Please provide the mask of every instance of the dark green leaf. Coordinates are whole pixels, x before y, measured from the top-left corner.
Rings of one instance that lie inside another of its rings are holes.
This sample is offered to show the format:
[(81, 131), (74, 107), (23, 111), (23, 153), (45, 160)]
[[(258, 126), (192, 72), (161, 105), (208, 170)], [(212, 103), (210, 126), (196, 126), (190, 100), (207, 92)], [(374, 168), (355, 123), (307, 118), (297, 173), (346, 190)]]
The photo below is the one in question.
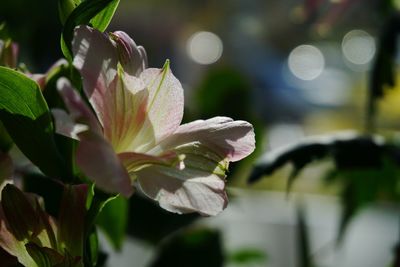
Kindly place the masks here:
[(220, 233), (214, 230), (204, 229), (191, 229), (179, 232), (164, 242), (161, 246), (155, 259), (150, 265), (152, 267), (163, 267), (167, 266), (184, 267), (189, 265), (192, 267), (218, 267), (223, 266), (224, 260), (224, 256), (222, 248)]
[(85, 248), (84, 253), (85, 251), (84, 258), (85, 266), (96, 266), (97, 260), (98, 262), (99, 253), (99, 249), (98, 238), (97, 233), (95, 227), (92, 227), (90, 232), (89, 233), (86, 241)]
[(52, 177), (61, 177), (69, 180), (71, 175), (65, 165), (64, 161), (59, 153), (54, 140), (54, 132), (51, 115), (38, 85), (24, 75), (16, 71), (4, 67), (0, 67), (0, 95), (2, 96), (0, 100), (0, 119), (15, 143), (24, 154), (46, 174)]
[(1, 121), (0, 122), (0, 151), (3, 152), (7, 152), (11, 149), (13, 142), (11, 138), (7, 132), (7, 131)]
[(72, 12), (81, 2), (80, 0), (59, 0), (58, 5), (59, 15), (61, 23), (64, 24), (69, 16)]
[(59, 210), (62, 196), (64, 188), (64, 186), (56, 180), (47, 177), (37, 173), (23, 173), (23, 186), (25, 192), (33, 193), (39, 195), (43, 198), (46, 210), (50, 215), (54, 217), (58, 217)]
[(99, 214), (107, 203), (115, 198), (116, 196), (108, 194), (99, 190), (95, 188), (93, 183), (88, 192), (86, 204), (87, 214), (85, 220), (85, 242), (84, 259), (86, 266), (95, 266), (98, 260), (99, 256), (97, 234), (96, 229), (94, 224)]
[(9, 178), (13, 177), (14, 172), (14, 168), (13, 163), (11, 157), (6, 153), (2, 153), (0, 150), (0, 184), (1, 184), (7, 179), (11, 179)]
[[(74, 30), (76, 26), (85, 24), (87, 26), (91, 22), (97, 23), (92, 25), (94, 28), (101, 29), (108, 25), (112, 18), (112, 14), (114, 13), (115, 9), (118, 4), (118, 0), (92, 0), (83, 2), (72, 12), (65, 23), (64, 28), (62, 33), (61, 44), (62, 51), (64, 55), (68, 60), (72, 60), (72, 42)], [(101, 15), (93, 21), (90, 21), (98, 15), (99, 14)], [(104, 20), (100, 20), (102, 16)]]
[(369, 91), (369, 100), (367, 114), (368, 122), (367, 126), (371, 129), (373, 129), (373, 117), (376, 111), (375, 103), (379, 98), (383, 97), (385, 88), (390, 87), (394, 88), (396, 79), (395, 80), (396, 67), (395, 65), (397, 53), (397, 42), (400, 31), (400, 14), (397, 12), (392, 12), (391, 16), (389, 16), (382, 29), (379, 41), (377, 54), (372, 70)]
[(153, 201), (147, 198), (139, 196), (139, 194), (134, 194), (129, 200), (129, 212), (128, 233), (136, 238), (155, 244), (157, 244), (172, 233), (191, 224), (200, 217), (199, 215), (194, 213), (190, 214), (181, 214), (181, 215), (168, 212), (162, 209)]
[(115, 249), (120, 249), (123, 243), (126, 231), (127, 222), (128, 218), (128, 200), (120, 196), (119, 196), (108, 202), (105, 206), (104, 206), (97, 219), (97, 224), (105, 233), (113, 245)]
[(358, 212), (367, 205), (384, 197), (393, 200), (398, 200), (399, 196), (397, 190), (398, 179), (400, 172), (399, 168), (392, 159), (384, 156), (382, 164), (379, 168), (371, 169), (372, 168), (339, 170), (336, 173), (336, 182), (340, 182), (342, 186), (340, 194), (341, 202), (343, 207), (341, 215), (337, 240), (339, 242), (341, 241), (348, 226), (351, 221)]
[(81, 185), (65, 186), (64, 192), (62, 197), (59, 217), (59, 237), (61, 241), (65, 246), (67, 251), (74, 257), (78, 257), (83, 255), (83, 248), (85, 223), (86, 211), (86, 202), (88, 187), (85, 183)]

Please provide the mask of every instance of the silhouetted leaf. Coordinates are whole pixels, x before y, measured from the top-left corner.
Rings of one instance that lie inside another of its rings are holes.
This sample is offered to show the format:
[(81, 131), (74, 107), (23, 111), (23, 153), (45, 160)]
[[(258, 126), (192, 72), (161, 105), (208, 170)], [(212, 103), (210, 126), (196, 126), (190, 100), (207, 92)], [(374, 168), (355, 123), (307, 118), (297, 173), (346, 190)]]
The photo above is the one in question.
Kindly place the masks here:
[(371, 138), (361, 136), (353, 132), (342, 132), (338, 133), (311, 137), (306, 138), (298, 143), (289, 145), (267, 153), (263, 156), (261, 161), (255, 165), (253, 170), (247, 182), (252, 183), (259, 180), (265, 175), (269, 175), (279, 168), (288, 163), (292, 163), (294, 168), (288, 183), (288, 188), (297, 174), (308, 164), (316, 160), (322, 159), (330, 155), (333, 156), (338, 155), (340, 159), (337, 161), (342, 165), (340, 156), (343, 149), (352, 154), (350, 150), (355, 148), (354, 147), (358, 141), (363, 140), (374, 142)]
[(314, 265), (311, 257), (310, 250), (310, 246), (308, 230), (306, 223), (305, 218), (303, 207), (299, 207), (297, 210), (297, 237), (298, 243), (297, 241), (298, 247), (298, 259), (299, 267), (313, 267)]
[(369, 128), (373, 128), (373, 117), (376, 111), (375, 102), (384, 95), (385, 88), (390, 87), (394, 87), (396, 79), (395, 80), (396, 67), (395, 65), (397, 53), (397, 42), (400, 31), (400, 14), (397, 12), (393, 12), (391, 16), (389, 16), (381, 31), (380, 38), (379, 36), (378, 50), (372, 70), (369, 91), (369, 99), (367, 115)]
[(347, 226), (356, 213), (365, 206), (377, 200), (381, 197), (386, 197), (392, 199), (398, 199), (400, 196), (396, 190), (400, 171), (400, 147), (393, 144), (385, 144), (383, 137), (375, 136), (365, 136), (354, 133), (341, 133), (307, 138), (297, 144), (288, 146), (282, 149), (268, 153), (261, 162), (256, 165), (250, 178), (250, 182), (256, 181), (264, 175), (270, 174), (278, 168), (287, 163), (293, 163), (294, 170), (289, 179), (288, 186), (300, 170), (308, 164), (315, 160), (327, 157), (331, 157), (335, 165), (335, 169), (327, 173), (324, 180), (330, 183), (336, 182), (341, 186), (340, 193), (341, 200), (343, 207), (339, 228), (338, 241), (340, 241), (345, 231)]

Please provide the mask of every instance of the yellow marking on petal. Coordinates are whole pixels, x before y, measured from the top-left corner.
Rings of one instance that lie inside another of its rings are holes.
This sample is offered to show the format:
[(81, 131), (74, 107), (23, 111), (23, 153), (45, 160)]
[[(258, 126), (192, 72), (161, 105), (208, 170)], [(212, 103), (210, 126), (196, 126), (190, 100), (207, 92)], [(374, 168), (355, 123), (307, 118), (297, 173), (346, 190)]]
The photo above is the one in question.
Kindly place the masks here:
[[(167, 59), (162, 69), (162, 77), (157, 89), (153, 97), (151, 104), (148, 106), (148, 110), (150, 110), (151, 109), (158, 94), (163, 84), (167, 73), (170, 69), (169, 67), (170, 63), (169, 59)], [(152, 83), (150, 87), (153, 85)], [(155, 81), (154, 79), (153, 84)]]

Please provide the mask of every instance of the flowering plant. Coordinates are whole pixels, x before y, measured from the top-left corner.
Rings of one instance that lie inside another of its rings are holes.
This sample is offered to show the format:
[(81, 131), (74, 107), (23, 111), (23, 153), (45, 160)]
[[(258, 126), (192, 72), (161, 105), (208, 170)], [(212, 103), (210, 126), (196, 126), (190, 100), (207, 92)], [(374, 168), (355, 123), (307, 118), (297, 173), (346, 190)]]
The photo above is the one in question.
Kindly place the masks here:
[[(54, 64), (46, 74), (33, 74), (22, 68), (12, 69), (17, 67), (17, 50), (12, 42), (1, 42), (0, 53), (0, 92), (3, 97), (0, 101), (1, 141), (5, 143), (0, 152), (0, 181), (5, 184), (2, 194), (0, 210), (0, 257), (5, 254), (10, 262), (18, 262), (26, 266), (95, 266), (97, 259), (97, 245), (92, 243), (97, 216), (109, 201), (131, 197), (136, 189), (157, 202), (162, 208), (175, 213), (187, 213), (196, 212), (202, 215), (217, 215), (227, 206), (228, 200), (225, 188), (226, 173), (230, 162), (240, 160), (250, 154), (255, 148), (254, 132), (251, 124), (245, 121), (236, 121), (227, 117), (217, 117), (182, 124), (184, 101), (182, 85), (172, 73), (168, 59), (162, 68), (148, 68), (146, 50), (137, 44), (124, 32), (103, 33), (120, 1), (110, 0), (94, 0), (80, 3), (66, 0), (60, 2), (60, 13), (64, 26), (61, 45), (66, 59)], [(44, 202), (40, 196), (24, 192), (29, 190), (24, 179), (33, 173), (44, 177), (42, 190)], [(13, 141), (30, 162), (23, 169), (16, 161), (14, 166), (9, 155)], [(59, 204), (51, 213), (47, 209), (49, 191), (44, 190), (48, 187), (60, 188), (58, 196)]]

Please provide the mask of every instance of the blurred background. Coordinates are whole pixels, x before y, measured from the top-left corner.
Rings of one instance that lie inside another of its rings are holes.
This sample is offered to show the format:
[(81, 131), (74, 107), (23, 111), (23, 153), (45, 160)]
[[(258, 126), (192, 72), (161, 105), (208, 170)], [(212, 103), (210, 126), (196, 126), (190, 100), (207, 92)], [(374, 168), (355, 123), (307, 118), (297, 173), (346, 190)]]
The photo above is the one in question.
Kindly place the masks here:
[[(121, 251), (114, 251), (102, 235), (103, 250), (110, 253), (107, 266), (312, 266), (301, 260), (305, 247), (315, 266), (389, 266), (395, 257), (395, 246), (398, 239), (398, 205), (383, 198), (367, 206), (354, 217), (339, 245), (336, 243), (342, 207), (337, 184), (327, 184), (322, 177), (333, 164), (328, 160), (310, 165), (301, 171), (289, 195), (285, 193), (287, 178), (293, 168), (289, 164), (250, 186), (247, 181), (254, 163), (262, 161), (264, 153), (298, 141), (307, 136), (351, 129), (365, 132), (367, 125), (368, 89), (371, 76), (371, 70), (379, 48), (379, 38), (386, 22), (400, 7), (399, 0), (219, 0), (188, 1), (176, 0), (122, 0), (108, 31), (122, 30), (126, 32), (139, 44), (146, 48), (150, 67), (161, 67), (167, 58), (171, 60), (171, 69), (183, 85), (185, 92), (185, 121), (222, 115), (251, 122), (256, 127), (257, 149), (250, 157), (238, 164), (232, 164), (228, 178), (228, 186), (231, 202), (222, 214), (214, 218), (200, 218), (195, 215), (180, 216), (163, 212), (151, 202), (136, 196), (129, 203), (130, 216), (127, 224), (129, 235)], [(0, 22), (6, 21), (12, 39), (19, 43), (20, 59), (32, 73), (43, 73), (62, 55), (59, 44), (61, 28), (57, 11), (57, 1), (2, 0), (0, 4)], [(400, 127), (400, 90), (394, 88), (380, 101), (375, 126), (378, 133), (395, 137)], [(304, 228), (304, 217), (308, 223)]]

